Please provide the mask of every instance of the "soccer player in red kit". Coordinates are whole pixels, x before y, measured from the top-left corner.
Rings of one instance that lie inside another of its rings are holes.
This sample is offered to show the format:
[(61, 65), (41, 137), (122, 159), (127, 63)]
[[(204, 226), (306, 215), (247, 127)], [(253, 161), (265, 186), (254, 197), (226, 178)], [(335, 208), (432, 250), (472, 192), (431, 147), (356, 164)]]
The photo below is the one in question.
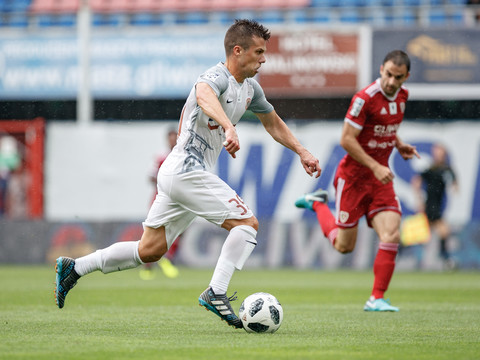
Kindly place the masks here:
[(403, 118), (409, 91), (402, 86), (409, 76), (410, 62), (408, 55), (404, 51), (396, 50), (387, 54), (380, 68), (380, 78), (354, 95), (346, 115), (340, 143), (347, 153), (338, 166), (334, 181), (336, 192), (336, 218), (327, 206), (327, 192), (321, 189), (300, 197), (295, 204), (298, 208), (306, 208), (315, 211), (323, 232), (339, 253), (350, 253), (355, 249), (359, 219), (365, 215), (369, 226), (374, 228), (379, 238), (379, 248), (373, 265), (374, 281), (372, 293), (364, 307), (364, 311), (399, 311), (397, 307), (392, 306), (384, 297), (393, 273), (400, 240), (401, 207), (393, 186), (393, 174), (388, 165), (388, 160), (394, 146), (405, 160), (419, 155), (415, 147), (404, 142), (396, 135)]

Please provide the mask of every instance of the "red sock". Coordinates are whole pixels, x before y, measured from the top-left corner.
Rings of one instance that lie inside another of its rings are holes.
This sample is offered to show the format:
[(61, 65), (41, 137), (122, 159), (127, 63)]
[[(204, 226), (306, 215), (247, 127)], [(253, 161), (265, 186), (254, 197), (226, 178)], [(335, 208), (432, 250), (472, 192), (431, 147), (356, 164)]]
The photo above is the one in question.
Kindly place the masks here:
[(395, 259), (398, 252), (399, 244), (389, 243), (380, 243), (379, 248), (374, 263), (373, 267), (374, 277), (374, 283), (372, 292), (372, 296), (376, 299), (383, 298), (384, 294), (387, 290), (394, 271), (395, 265)]
[(312, 207), (316, 214), (319, 223), (325, 236), (329, 239), (333, 246), (335, 244), (335, 240), (337, 236), (338, 229), (335, 223), (335, 219), (328, 206), (324, 203), (319, 202), (315, 201)]

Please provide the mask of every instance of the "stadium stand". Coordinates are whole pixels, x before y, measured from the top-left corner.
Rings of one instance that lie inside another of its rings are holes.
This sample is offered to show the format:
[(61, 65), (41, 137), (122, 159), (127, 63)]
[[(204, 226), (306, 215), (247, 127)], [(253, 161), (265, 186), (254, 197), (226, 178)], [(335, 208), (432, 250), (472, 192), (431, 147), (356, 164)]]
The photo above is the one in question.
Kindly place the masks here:
[[(234, 18), (245, 17), (252, 18), (268, 24), (297, 23), (339, 23), (354, 24), (367, 23), (377, 26), (391, 26), (406, 27), (414, 25), (429, 26), (455, 26), (475, 23), (472, 7), (465, 0), (240, 0), (89, 0), (88, 2), (93, 13), (92, 21), (93, 26), (105, 27), (132, 26), (159, 26), (167, 24), (197, 25), (210, 24), (229, 24)], [(76, 14), (83, 0), (0, 0), (0, 27), (22, 28), (41, 27), (76, 27)]]

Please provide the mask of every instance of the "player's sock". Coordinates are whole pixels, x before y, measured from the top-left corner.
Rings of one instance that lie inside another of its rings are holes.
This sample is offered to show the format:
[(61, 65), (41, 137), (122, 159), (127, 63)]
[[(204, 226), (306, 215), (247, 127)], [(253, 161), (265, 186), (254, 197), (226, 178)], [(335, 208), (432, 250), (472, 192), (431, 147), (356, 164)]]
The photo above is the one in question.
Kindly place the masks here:
[(329, 239), (333, 246), (334, 245), (338, 233), (338, 229), (335, 223), (335, 218), (331, 212), (327, 204), (315, 200), (312, 207), (316, 214), (319, 223), (325, 236)]
[(255, 247), (257, 243), (255, 238), (257, 233), (255, 229), (250, 226), (241, 225), (233, 228), (227, 237), (224, 244), (211, 280), (210, 284), (215, 294), (225, 294), (227, 291), (229, 283), (236, 268), (240, 270), (242, 269), (245, 262)]
[(139, 241), (126, 241), (116, 243), (104, 249), (98, 250), (95, 252), (75, 260), (75, 271), (82, 276), (95, 271), (100, 270), (106, 274), (111, 272), (124, 270), (133, 268), (143, 264), (140, 258), (138, 251)]
[(374, 283), (372, 292), (372, 296), (376, 299), (383, 298), (384, 294), (387, 290), (394, 271), (395, 265), (395, 259), (398, 252), (399, 244), (391, 243), (379, 243), (379, 249), (376, 256), (373, 267), (374, 277)]

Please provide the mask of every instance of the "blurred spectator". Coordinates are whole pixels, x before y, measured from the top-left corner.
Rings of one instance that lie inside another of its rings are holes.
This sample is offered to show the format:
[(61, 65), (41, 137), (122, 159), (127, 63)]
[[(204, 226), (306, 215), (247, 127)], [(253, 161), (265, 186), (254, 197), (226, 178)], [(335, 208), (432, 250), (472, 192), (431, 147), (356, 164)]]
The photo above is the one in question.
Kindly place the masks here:
[(434, 144), (431, 149), (432, 163), (428, 169), (417, 175), (412, 178), (412, 184), (418, 196), (419, 202), (419, 212), (425, 212), (431, 228), (438, 236), (440, 240), (440, 255), (444, 263), (444, 267), (451, 270), (456, 267), (456, 263), (452, 258), (448, 250), (447, 240), (450, 238), (451, 232), (449, 224), (444, 220), (443, 215), (446, 205), (446, 195), (448, 187), (452, 187), (453, 191), (458, 191), (458, 186), (456, 176), (449, 163), (447, 151), (443, 145), (439, 144)]
[(7, 195), (11, 174), (21, 163), (21, 158), (19, 154), (18, 148), (18, 144), (15, 138), (9, 135), (0, 135), (0, 216), (4, 216), (7, 211)]

